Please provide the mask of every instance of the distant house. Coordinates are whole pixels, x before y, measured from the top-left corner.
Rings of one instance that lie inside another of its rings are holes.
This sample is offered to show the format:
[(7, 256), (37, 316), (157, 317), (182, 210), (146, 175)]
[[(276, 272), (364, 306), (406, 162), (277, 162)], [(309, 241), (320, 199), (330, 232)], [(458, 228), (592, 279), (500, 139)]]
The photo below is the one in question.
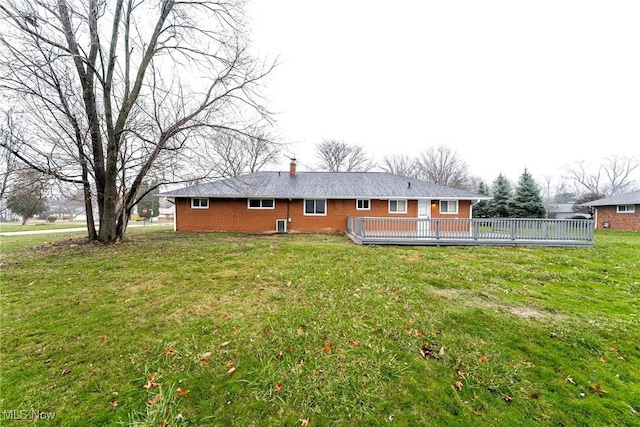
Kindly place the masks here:
[(173, 200), (175, 204), (175, 219), (174, 226), (176, 231), (234, 231), (256, 233), (283, 232), (346, 232), (348, 217), (425, 218), (471, 218), (473, 204), (489, 197), (462, 190), (382, 172), (296, 172), (296, 163), (292, 161), (289, 172), (259, 172), (165, 192), (160, 195)]
[(589, 206), (595, 208), (594, 216), (595, 220), (596, 228), (600, 228), (635, 231), (640, 231), (640, 191), (635, 191), (585, 203), (581, 206)]
[(591, 215), (587, 214), (573, 211), (574, 205), (569, 203), (554, 203), (547, 206), (548, 218), (553, 219), (584, 218), (589, 219)]

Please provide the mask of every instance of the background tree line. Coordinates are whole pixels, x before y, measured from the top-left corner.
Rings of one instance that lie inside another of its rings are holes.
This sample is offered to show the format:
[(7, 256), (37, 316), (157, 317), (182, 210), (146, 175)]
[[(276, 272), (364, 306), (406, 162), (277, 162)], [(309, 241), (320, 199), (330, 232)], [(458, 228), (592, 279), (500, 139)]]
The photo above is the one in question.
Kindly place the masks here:
[(640, 159), (615, 154), (605, 157), (600, 165), (590, 165), (583, 161), (577, 161), (565, 167), (561, 177), (546, 177), (538, 184), (529, 171), (525, 170), (514, 187), (501, 173), (489, 187), (481, 178), (472, 175), (468, 165), (455, 150), (445, 145), (432, 146), (414, 156), (403, 154), (385, 155), (379, 163), (359, 145), (351, 145), (343, 141), (335, 140), (325, 140), (315, 145), (317, 164), (315, 168), (334, 172), (345, 171), (363, 171), (378, 170), (492, 196), (493, 200), (475, 205), (474, 215), (481, 217), (522, 217), (541, 218), (546, 216), (546, 207), (555, 204), (573, 204), (575, 212), (588, 213), (588, 209), (578, 205), (591, 201), (633, 190), (638, 185), (634, 178), (634, 173), (640, 170)]

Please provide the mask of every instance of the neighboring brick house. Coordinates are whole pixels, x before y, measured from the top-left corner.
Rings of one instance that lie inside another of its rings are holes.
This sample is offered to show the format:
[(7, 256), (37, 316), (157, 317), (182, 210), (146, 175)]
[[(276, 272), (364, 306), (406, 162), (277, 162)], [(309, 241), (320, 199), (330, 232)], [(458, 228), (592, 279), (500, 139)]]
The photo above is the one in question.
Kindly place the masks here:
[(640, 191), (637, 191), (588, 202), (582, 205), (595, 208), (594, 216), (596, 228), (604, 228), (620, 230), (640, 231)]
[(296, 172), (296, 164), (292, 163), (289, 172), (259, 172), (165, 192), (160, 195), (173, 200), (175, 204), (175, 231), (232, 231), (256, 233), (281, 232), (346, 232), (348, 217), (437, 218), (471, 218), (472, 204), (489, 197), (467, 191), (434, 184), (419, 180), (381, 172)]

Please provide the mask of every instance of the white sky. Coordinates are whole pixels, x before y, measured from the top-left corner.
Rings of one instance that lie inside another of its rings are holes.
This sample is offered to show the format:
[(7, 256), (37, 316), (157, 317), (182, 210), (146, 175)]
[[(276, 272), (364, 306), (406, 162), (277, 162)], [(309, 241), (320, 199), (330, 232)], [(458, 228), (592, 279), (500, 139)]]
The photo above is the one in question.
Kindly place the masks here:
[(404, 153), (414, 155), (429, 147), (443, 144), (452, 148), (469, 164), (471, 173), (491, 183), (500, 172), (515, 182), (526, 166), (535, 177), (561, 174), (563, 166), (580, 159), (598, 165), (607, 154), (640, 155), (640, 0), (502, 0), (422, 1), (334, 0), (312, 1), (294, 0), (253, 0), (249, 7), (255, 49), (260, 56), (279, 57), (279, 65), (267, 82), (266, 92), (284, 141), (292, 143), (291, 151), (303, 167), (316, 165), (314, 146), (323, 139), (336, 139), (363, 146), (379, 159), (386, 154)]

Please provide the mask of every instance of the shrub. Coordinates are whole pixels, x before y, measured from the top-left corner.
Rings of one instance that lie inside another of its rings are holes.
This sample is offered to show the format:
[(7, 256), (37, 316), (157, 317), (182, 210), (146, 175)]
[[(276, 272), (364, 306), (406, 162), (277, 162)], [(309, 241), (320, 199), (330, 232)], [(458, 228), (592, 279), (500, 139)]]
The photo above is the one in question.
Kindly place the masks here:
[(48, 215), (46, 219), (48, 223), (49, 222), (52, 223), (56, 221), (57, 220), (57, 216), (53, 215)]

